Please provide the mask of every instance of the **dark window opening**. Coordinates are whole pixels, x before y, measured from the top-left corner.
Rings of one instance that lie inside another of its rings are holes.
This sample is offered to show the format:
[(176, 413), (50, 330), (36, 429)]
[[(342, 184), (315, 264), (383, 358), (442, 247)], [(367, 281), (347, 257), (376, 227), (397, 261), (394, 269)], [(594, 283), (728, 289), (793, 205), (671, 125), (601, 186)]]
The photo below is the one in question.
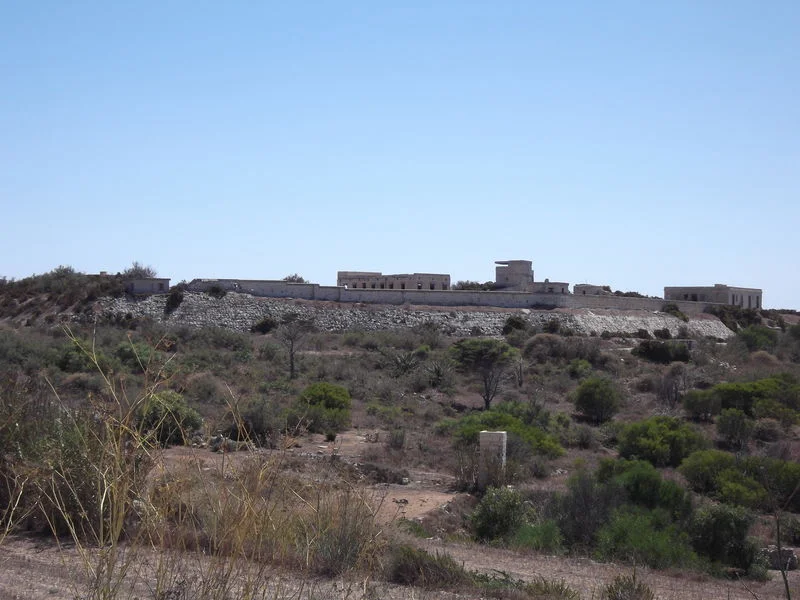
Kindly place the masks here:
[(376, 286), (373, 282), (371, 285), (372, 290), (373, 289), (377, 288), (376, 287)]
[(385, 288), (385, 284), (383, 283), (380, 284), (380, 289), (384, 289)]
[(417, 283), (417, 289), (420, 290), (422, 289), (422, 283)]
[(389, 283), (388, 285), (389, 289), (393, 289), (394, 285), (393, 283)]
[(405, 283), (401, 283), (401, 289), (404, 290), (406, 289), (406, 287)]
[(430, 283), (430, 290), (435, 290), (435, 285), (434, 283)]

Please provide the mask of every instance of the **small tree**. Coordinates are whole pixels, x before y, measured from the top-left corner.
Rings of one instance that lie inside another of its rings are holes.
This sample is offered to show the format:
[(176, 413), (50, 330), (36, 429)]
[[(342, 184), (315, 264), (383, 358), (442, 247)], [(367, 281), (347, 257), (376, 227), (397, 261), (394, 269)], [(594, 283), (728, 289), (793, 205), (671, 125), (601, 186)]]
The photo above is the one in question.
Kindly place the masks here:
[(131, 266), (122, 272), (122, 276), (127, 279), (132, 279), (153, 278), (157, 276), (157, 272), (153, 267), (144, 265), (135, 260)]
[(716, 428), (719, 435), (724, 439), (728, 446), (734, 449), (742, 449), (746, 448), (754, 428), (754, 422), (743, 411), (733, 408), (723, 410), (717, 419)]
[(294, 379), (296, 375), (296, 353), (305, 337), (315, 329), (313, 320), (303, 318), (295, 313), (290, 313), (283, 317), (281, 325), (277, 331), (277, 337), (287, 350), (289, 361), (289, 375), (290, 379)]
[(482, 381), (483, 387), (482, 396), (486, 411), (491, 407), (491, 402), (498, 393), (506, 371), (518, 354), (516, 350), (504, 341), (488, 338), (462, 339), (451, 347), (451, 356), (461, 370), (474, 373)]
[(599, 424), (609, 420), (618, 412), (621, 400), (620, 395), (610, 380), (600, 377), (590, 377), (581, 383), (576, 390), (574, 396), (574, 403), (577, 410), (595, 423)]

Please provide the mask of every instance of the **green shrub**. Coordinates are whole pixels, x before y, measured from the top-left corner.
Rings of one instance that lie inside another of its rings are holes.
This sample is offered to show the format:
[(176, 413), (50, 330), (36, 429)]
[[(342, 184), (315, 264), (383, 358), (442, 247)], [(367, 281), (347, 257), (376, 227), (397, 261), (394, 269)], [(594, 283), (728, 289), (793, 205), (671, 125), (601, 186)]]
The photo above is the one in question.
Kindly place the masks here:
[(292, 428), (303, 424), (309, 432), (324, 433), (341, 431), (349, 425), (351, 401), (350, 395), (345, 387), (325, 382), (319, 382), (310, 385), (304, 389), (290, 413), (288, 425)]
[(743, 411), (732, 408), (723, 410), (717, 419), (716, 426), (717, 432), (726, 443), (730, 447), (734, 449), (742, 449), (746, 448), (754, 428), (754, 422)]
[(564, 538), (555, 520), (550, 519), (537, 523), (524, 523), (515, 533), (511, 541), (512, 546), (519, 549), (526, 549), (553, 554), (561, 554), (564, 550)]
[(650, 509), (660, 508), (666, 511), (670, 518), (680, 520), (687, 516), (691, 510), (691, 500), (686, 490), (673, 481), (663, 479), (661, 475), (651, 463), (642, 460), (606, 459), (601, 461), (597, 474), (598, 482), (605, 483), (612, 480), (624, 490), (627, 498), (631, 503)]
[(592, 365), (586, 359), (576, 359), (571, 360), (567, 368), (567, 371), (572, 378), (577, 379), (582, 379), (590, 375), (592, 371)]
[(707, 494), (716, 490), (716, 482), (720, 473), (735, 466), (736, 460), (732, 454), (717, 450), (701, 450), (693, 453), (686, 458), (679, 467), (679, 471), (687, 480), (691, 488), (700, 493)]
[(114, 356), (133, 373), (141, 374), (148, 370), (152, 363), (158, 360), (160, 354), (149, 345), (141, 342), (130, 341), (121, 342), (114, 351)]
[(777, 331), (761, 325), (751, 325), (740, 330), (737, 334), (737, 338), (741, 340), (746, 346), (750, 352), (762, 350), (769, 352), (773, 352), (777, 345), (779, 335)]
[(619, 409), (621, 401), (620, 394), (609, 379), (597, 377), (590, 377), (583, 381), (576, 390), (573, 397), (576, 409), (592, 421), (597, 424), (610, 420)]
[(726, 504), (737, 505), (752, 508), (757, 508), (764, 505), (768, 496), (765, 488), (753, 478), (746, 475), (736, 468), (730, 468), (722, 471), (718, 474), (714, 482), (718, 499)]
[(681, 342), (652, 340), (644, 340), (635, 348), (631, 351), (633, 355), (654, 362), (665, 364), (678, 361), (683, 362), (689, 362), (690, 358), (688, 347), (685, 343)]
[(645, 420), (630, 424), (623, 429), (619, 437), (619, 448), (620, 456), (624, 458), (635, 458), (646, 460), (659, 467), (668, 466), (678, 466), (684, 458), (693, 452), (704, 448), (709, 444), (704, 435), (689, 425), (674, 417), (662, 416), (655, 416)]
[(489, 487), (472, 514), (470, 520), (473, 532), (476, 538), (481, 541), (488, 541), (505, 539), (516, 532), (528, 519), (528, 510), (520, 493), (516, 490), (504, 487), (500, 488)]
[(400, 545), (391, 547), (387, 570), (387, 580), (393, 583), (430, 589), (448, 589), (468, 584), (470, 580), (469, 574), (448, 554), (437, 552), (433, 555), (423, 550), (406, 545)]
[(698, 560), (692, 549), (687, 535), (678, 531), (678, 529), (656, 513), (625, 508), (616, 511), (608, 524), (598, 529), (596, 556), (604, 560), (620, 560), (637, 564), (645, 564), (653, 568), (684, 567), (694, 565)]
[(711, 390), (689, 390), (684, 396), (682, 401), (684, 409), (690, 418), (697, 421), (709, 421), (716, 415), (720, 413), (721, 407), (721, 401), (718, 395)]
[(160, 445), (165, 446), (186, 443), (192, 432), (201, 426), (202, 420), (198, 412), (188, 406), (181, 395), (171, 390), (167, 390), (149, 396), (143, 408), (139, 418), (139, 426), (142, 431), (148, 432)]
[(746, 570), (750, 567), (756, 556), (756, 549), (746, 536), (753, 521), (753, 515), (746, 509), (742, 507), (722, 504), (703, 506), (696, 511), (691, 523), (690, 532), (693, 546), (697, 552), (712, 561)]
[(548, 434), (535, 424), (526, 425), (520, 418), (509, 413), (496, 409), (466, 416), (455, 424), (453, 433), (455, 444), (461, 447), (471, 447), (477, 445), (480, 431), (485, 430), (506, 430), (510, 436), (515, 436), (528, 445), (533, 452), (553, 458), (563, 455), (564, 450), (552, 435)]

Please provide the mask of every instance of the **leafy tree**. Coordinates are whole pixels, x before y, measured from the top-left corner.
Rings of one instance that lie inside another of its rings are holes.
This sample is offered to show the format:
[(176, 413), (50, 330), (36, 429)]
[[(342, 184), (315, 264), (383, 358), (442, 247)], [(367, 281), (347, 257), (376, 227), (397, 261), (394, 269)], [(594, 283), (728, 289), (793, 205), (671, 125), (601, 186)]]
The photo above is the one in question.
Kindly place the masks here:
[(498, 393), (506, 371), (518, 354), (516, 350), (504, 341), (488, 338), (463, 339), (452, 346), (450, 351), (453, 359), (461, 370), (473, 373), (482, 381), (483, 387), (482, 396), (486, 411), (490, 408), (493, 399)]
[(694, 452), (684, 459), (679, 468), (680, 473), (686, 478), (691, 488), (700, 493), (706, 494), (715, 490), (719, 474), (728, 469), (734, 468), (736, 464), (736, 459), (731, 453), (711, 449)]
[(153, 278), (157, 276), (157, 272), (153, 267), (144, 265), (135, 260), (131, 266), (126, 269), (122, 272), (122, 276), (127, 279), (132, 279)]
[(577, 410), (595, 423), (602, 423), (608, 421), (619, 410), (621, 398), (619, 393), (610, 380), (600, 377), (589, 377), (579, 385), (574, 394), (574, 403)]

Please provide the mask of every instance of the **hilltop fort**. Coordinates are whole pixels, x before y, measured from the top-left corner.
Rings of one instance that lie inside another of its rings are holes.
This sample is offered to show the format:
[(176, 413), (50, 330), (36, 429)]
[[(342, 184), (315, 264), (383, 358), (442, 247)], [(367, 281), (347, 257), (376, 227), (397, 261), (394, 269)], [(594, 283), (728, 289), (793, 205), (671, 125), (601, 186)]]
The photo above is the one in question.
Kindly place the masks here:
[[(510, 308), (584, 308), (661, 311), (666, 301), (673, 303), (685, 314), (700, 314), (710, 305), (725, 304), (757, 309), (762, 308), (762, 290), (718, 284), (705, 287), (664, 287), (664, 298), (635, 297), (612, 294), (607, 286), (576, 284), (572, 293), (567, 282), (535, 281), (531, 260), (505, 260), (496, 262), (496, 279), (492, 291), (452, 290), (450, 275), (441, 273), (384, 274), (380, 272), (338, 271), (336, 286), (326, 286), (313, 283), (297, 283), (279, 280), (221, 279), (194, 279), (185, 287), (189, 291), (203, 292), (216, 289), (274, 298), (290, 298), (348, 303), (443, 306), (472, 306)], [(163, 292), (168, 286), (169, 279), (140, 279), (128, 282), (128, 291), (136, 296)]]

